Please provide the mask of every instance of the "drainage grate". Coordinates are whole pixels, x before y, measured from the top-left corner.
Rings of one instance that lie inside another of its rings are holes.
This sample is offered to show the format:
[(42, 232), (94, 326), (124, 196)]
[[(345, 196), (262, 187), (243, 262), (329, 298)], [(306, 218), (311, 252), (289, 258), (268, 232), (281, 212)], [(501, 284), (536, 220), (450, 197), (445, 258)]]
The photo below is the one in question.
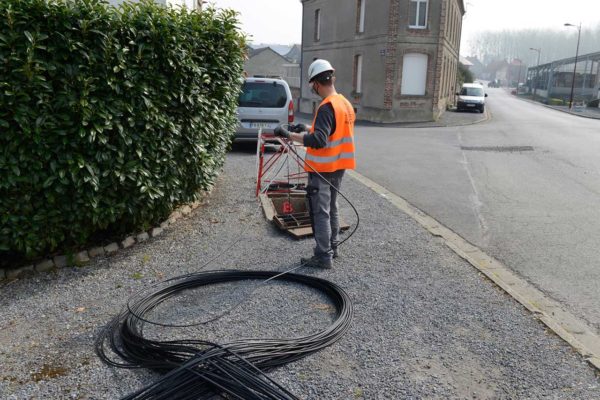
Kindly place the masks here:
[(532, 151), (535, 149), (531, 146), (461, 146), (461, 150), (472, 151), (477, 151), (498, 152), (519, 152)]

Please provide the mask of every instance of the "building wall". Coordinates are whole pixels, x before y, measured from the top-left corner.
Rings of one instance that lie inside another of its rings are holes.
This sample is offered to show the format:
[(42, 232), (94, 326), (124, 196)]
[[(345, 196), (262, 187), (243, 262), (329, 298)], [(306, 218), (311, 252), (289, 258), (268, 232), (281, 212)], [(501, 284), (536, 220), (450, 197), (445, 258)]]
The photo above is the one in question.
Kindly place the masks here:
[(435, 74), (439, 82), (439, 89), (437, 92), (437, 103), (434, 111), (439, 115), (450, 105), (454, 103), (454, 97), (459, 88), (457, 86), (457, 77), (459, 58), (459, 54), (462, 26), (462, 18), (463, 14), (458, 1), (449, 0), (441, 3), (440, 18), (440, 33), (438, 42), (439, 46), (438, 63)]
[(299, 90), (300, 86), (300, 68), (299, 64), (293, 63), (288, 64), (283, 64), (284, 71), (283, 78), (288, 84), (291, 88), (295, 88)]
[[(454, 97), (459, 43), (462, 17), (461, 0), (429, 0), (428, 20), (425, 29), (409, 28), (409, 12), (410, 0), (366, 0), (364, 33), (357, 33), (358, 11), (358, 0), (303, 0), (303, 42), (302, 82), (307, 82), (306, 72), (311, 62), (316, 58), (328, 59), (336, 69), (336, 88), (354, 104), (359, 119), (380, 122), (398, 122), (427, 121), (437, 119)], [(402, 95), (402, 73), (405, 55), (413, 53), (427, 55), (427, 75), (424, 95)], [(311, 113), (320, 99), (310, 93), (308, 85), (303, 85), (299, 110)], [(356, 80), (355, 55), (362, 55), (362, 92), (357, 94), (354, 85)], [(315, 41), (315, 12), (319, 8), (321, 15), (320, 40)]]
[(248, 76), (259, 75), (278, 76), (283, 77), (285, 73), (284, 65), (288, 64), (287, 60), (272, 50), (267, 49), (248, 59), (244, 64), (244, 70)]
[[(309, 0), (304, 2), (303, 13), (303, 31), (302, 84), (301, 91), (302, 99), (300, 106), (301, 111), (312, 113), (314, 104), (320, 102), (318, 96), (311, 94), (306, 73), (313, 60), (317, 58), (324, 58), (331, 62), (336, 70), (336, 89), (347, 98), (363, 113), (363, 107), (383, 107), (383, 99), (381, 95), (384, 83), (381, 77), (385, 71), (384, 54), (387, 43), (387, 26), (382, 20), (387, 21), (387, 8), (367, 6), (365, 14), (365, 32), (357, 33), (357, 24), (356, 1)], [(354, 59), (355, 55), (362, 55), (363, 60), (362, 71), (362, 82), (363, 92), (359, 94), (354, 91), (353, 83), (354, 69)], [(321, 40), (314, 41), (315, 20), (314, 16), (317, 9), (321, 9)], [(367, 0), (368, 3), (387, 3), (387, 0)]]

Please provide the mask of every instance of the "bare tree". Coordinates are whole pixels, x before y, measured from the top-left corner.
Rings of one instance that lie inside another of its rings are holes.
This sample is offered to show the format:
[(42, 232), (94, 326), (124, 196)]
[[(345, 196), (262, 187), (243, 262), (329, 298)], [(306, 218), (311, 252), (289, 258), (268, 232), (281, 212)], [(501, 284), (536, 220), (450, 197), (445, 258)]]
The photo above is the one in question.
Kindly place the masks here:
[[(485, 63), (495, 60), (511, 60), (515, 58), (519, 58), (529, 65), (535, 65), (537, 61), (537, 54), (528, 49), (533, 47), (542, 49), (540, 64), (574, 56), (577, 32), (573, 30), (535, 29), (523, 29), (521, 30), (484, 31), (477, 34), (468, 44), (470, 55), (476, 56)], [(600, 23), (594, 27), (583, 27), (581, 34), (580, 55), (600, 51)]]

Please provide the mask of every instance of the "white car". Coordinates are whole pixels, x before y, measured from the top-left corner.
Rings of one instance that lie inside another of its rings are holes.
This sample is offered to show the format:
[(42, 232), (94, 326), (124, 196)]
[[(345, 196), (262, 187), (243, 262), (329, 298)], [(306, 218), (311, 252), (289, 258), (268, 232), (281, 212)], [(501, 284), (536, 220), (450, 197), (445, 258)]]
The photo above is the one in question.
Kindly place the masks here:
[(457, 103), (457, 111), (466, 110), (478, 110), (483, 114), (485, 110), (485, 99), (488, 95), (485, 92), (483, 86), (479, 84), (469, 83), (464, 83), (460, 92), (455, 94), (458, 96)]
[(284, 80), (276, 78), (266, 78), (256, 76), (245, 79), (239, 99), (237, 112), (239, 123), (235, 135), (235, 141), (256, 141), (258, 137), (258, 132), (261, 128), (263, 133), (272, 133), (275, 128), (280, 125), (293, 123), (294, 119), (294, 106), (291, 93), (288, 84)]

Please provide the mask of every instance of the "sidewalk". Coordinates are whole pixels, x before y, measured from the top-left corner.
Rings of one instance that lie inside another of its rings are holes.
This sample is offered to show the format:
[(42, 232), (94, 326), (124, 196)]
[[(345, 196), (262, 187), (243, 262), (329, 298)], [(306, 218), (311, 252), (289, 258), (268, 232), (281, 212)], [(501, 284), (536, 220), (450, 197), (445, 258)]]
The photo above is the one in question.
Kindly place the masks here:
[[(531, 99), (526, 97), (516, 96), (518, 99), (542, 106), (548, 108), (567, 113), (581, 117), (595, 119), (600, 119), (600, 108), (596, 107), (574, 106), (570, 110), (568, 106), (556, 106), (550, 105), (537, 101)], [(505, 89), (508, 94), (509, 90)]]
[[(539, 321), (428, 232), (380, 196), (347, 175), (342, 190), (360, 212), (359, 231), (340, 249), (341, 255), (332, 270), (300, 269), (298, 273), (311, 274), (333, 281), (349, 293), (355, 303), (352, 329), (337, 343), (313, 355), (272, 371), (268, 375), (299, 397), (306, 400), (391, 399), (480, 399), (505, 398), (600, 399), (600, 379), (595, 371), (563, 341), (548, 331)], [(201, 206), (191, 216), (167, 228), (163, 235), (80, 268), (67, 268), (11, 282), (0, 282), (0, 395), (2, 399), (54, 399), (59, 398), (116, 399), (153, 381), (157, 376), (146, 371), (114, 369), (99, 362), (92, 347), (100, 328), (124, 306), (129, 296), (144, 286), (167, 278), (199, 270), (239, 268), (285, 271), (311, 252), (313, 239), (294, 240), (267, 223), (253, 194), (256, 150), (251, 146), (239, 146), (229, 154), (225, 168), (207, 205)], [(253, 298), (215, 324), (165, 332), (148, 326), (147, 335), (166, 337), (191, 337), (226, 343), (241, 337), (297, 337), (326, 327), (333, 318), (326, 300), (310, 290), (271, 282), (258, 290)], [(156, 313), (162, 322), (185, 322), (203, 320), (208, 312), (219, 313), (247, 295), (250, 285), (236, 285), (233, 291), (195, 292), (181, 298), (181, 303), (165, 303)], [(344, 218), (353, 225), (356, 219), (348, 206), (340, 203)], [(227, 250), (215, 263), (202, 267), (213, 256)]]
[(564, 112), (583, 117), (595, 119), (600, 119), (600, 108), (591, 108), (587, 107), (575, 106), (570, 110), (568, 106), (546, 106), (554, 109)]

